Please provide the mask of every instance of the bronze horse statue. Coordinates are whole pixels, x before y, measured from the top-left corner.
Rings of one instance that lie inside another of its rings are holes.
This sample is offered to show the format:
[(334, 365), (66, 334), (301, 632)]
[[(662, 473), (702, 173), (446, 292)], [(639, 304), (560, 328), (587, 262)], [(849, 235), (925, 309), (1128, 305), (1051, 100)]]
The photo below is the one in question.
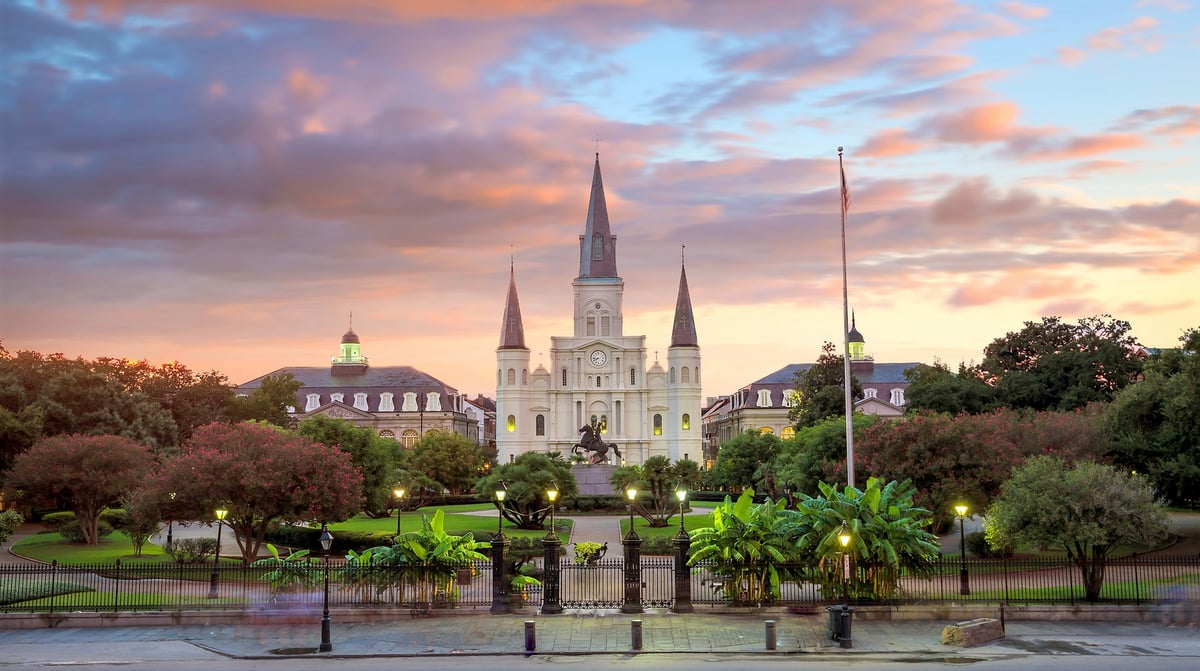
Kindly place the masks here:
[(581, 436), (580, 441), (573, 446), (572, 451), (577, 455), (588, 453), (588, 464), (606, 463), (608, 459), (608, 452), (610, 448), (618, 459), (623, 458), (616, 444), (603, 442), (598, 433), (591, 425), (585, 425), (579, 429)]

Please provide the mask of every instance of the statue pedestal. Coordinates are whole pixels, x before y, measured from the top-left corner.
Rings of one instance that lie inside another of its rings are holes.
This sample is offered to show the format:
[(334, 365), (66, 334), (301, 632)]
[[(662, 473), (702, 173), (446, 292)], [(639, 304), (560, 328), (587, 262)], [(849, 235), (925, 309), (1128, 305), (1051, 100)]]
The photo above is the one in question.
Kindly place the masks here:
[(610, 479), (617, 466), (608, 464), (597, 464), (593, 465), (581, 464), (576, 464), (571, 466), (571, 471), (576, 481), (579, 494), (584, 495), (608, 495), (619, 494), (611, 484)]

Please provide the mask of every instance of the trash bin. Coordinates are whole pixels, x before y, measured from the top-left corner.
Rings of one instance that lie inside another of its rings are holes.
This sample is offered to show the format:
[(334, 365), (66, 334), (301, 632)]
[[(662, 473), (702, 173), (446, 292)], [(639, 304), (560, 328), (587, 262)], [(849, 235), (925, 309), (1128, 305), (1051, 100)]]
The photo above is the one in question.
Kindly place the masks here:
[(842, 633), (842, 619), (841, 614), (843, 607), (839, 606), (828, 606), (827, 609), (829, 616), (829, 635), (830, 639), (835, 641), (840, 640)]
[(839, 639), (841, 648), (848, 649), (852, 647), (852, 624), (854, 609), (848, 606), (844, 606), (840, 613), (840, 622)]

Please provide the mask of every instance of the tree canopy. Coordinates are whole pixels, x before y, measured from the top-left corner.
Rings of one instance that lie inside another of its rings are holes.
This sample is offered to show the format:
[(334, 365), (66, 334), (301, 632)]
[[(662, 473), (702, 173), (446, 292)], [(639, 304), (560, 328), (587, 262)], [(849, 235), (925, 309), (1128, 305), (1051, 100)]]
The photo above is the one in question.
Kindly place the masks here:
[(1069, 324), (1056, 317), (1043, 317), (1041, 322), (1027, 322), (1020, 331), (1009, 333), (986, 346), (983, 360), (977, 367), (978, 375), (996, 388), (1001, 404), (1011, 408), (1028, 408), (1034, 410), (1074, 410), (1096, 401), (1110, 401), (1117, 392), (1135, 381), (1140, 376), (1141, 364), (1136, 352), (1137, 341), (1129, 335), (1130, 323), (1106, 315), (1082, 318), (1075, 324)]
[(227, 424), (214, 423), (199, 428), (178, 455), (166, 458), (151, 484), (159, 501), (168, 501), (170, 492), (176, 494), (170, 506), (175, 519), (212, 519), (215, 508), (224, 504), (229, 511), (226, 522), (236, 533), (238, 545), (246, 562), (256, 557), (267, 530), (280, 522), (341, 521), (359, 512), (362, 500), (362, 478), (348, 453), (271, 425), (251, 423)]
[(711, 483), (735, 492), (748, 488), (774, 495), (777, 482), (774, 470), (775, 460), (780, 451), (780, 440), (778, 436), (768, 433), (761, 433), (754, 429), (749, 429), (720, 446), (717, 455), (716, 462), (709, 476)]
[(700, 483), (700, 474), (698, 464), (690, 459), (681, 460), (673, 464), (667, 456), (657, 455), (649, 458), (641, 465), (626, 465), (615, 470), (609, 480), (616, 490), (623, 491), (632, 485), (638, 488), (639, 494), (635, 508), (639, 515), (648, 521), (651, 527), (662, 527), (668, 525), (670, 518), (679, 510), (679, 502), (675, 494), (676, 488), (681, 485), (687, 490), (696, 489)]
[(98, 544), (97, 525), (102, 509), (142, 486), (143, 479), (154, 469), (154, 458), (148, 447), (123, 436), (107, 435), (96, 436), (63, 434), (43, 439), (26, 452), (16, 457), (7, 479), (7, 488), (19, 496), (38, 503), (55, 505), (60, 501), (69, 502), (87, 544)]
[[(834, 415), (845, 417), (845, 365), (843, 356), (835, 353), (836, 349), (833, 343), (826, 341), (822, 347), (822, 353), (814, 364), (806, 370), (797, 372), (795, 381), (797, 396), (796, 404), (789, 409), (789, 420), (793, 422), (797, 430), (807, 426), (812, 426), (829, 417)], [(851, 373), (851, 398), (857, 400), (863, 398), (863, 390), (858, 380)]]
[(402, 453), (400, 466), (407, 471), (422, 473), (452, 493), (459, 494), (469, 491), (479, 477), (486, 461), (479, 446), (460, 434), (442, 429), (429, 429), (409, 452)]
[(1019, 544), (1062, 548), (1081, 571), (1087, 601), (1098, 600), (1103, 583), (1105, 563), (1112, 549), (1123, 543), (1152, 543), (1166, 536), (1167, 518), (1148, 481), (1144, 478), (1110, 466), (1082, 460), (1072, 466), (1054, 456), (1040, 456), (1032, 459), (1016, 471), (1002, 487), (1001, 495), (987, 510), (986, 540), (994, 547), (1014, 547)]
[(996, 408), (998, 404), (997, 390), (987, 384), (976, 371), (961, 363), (956, 374), (943, 363), (936, 361), (933, 365), (920, 364), (906, 370), (904, 374), (909, 385), (905, 390), (905, 410), (910, 413), (924, 410), (954, 414), (964, 412), (974, 414), (986, 412)]
[[(781, 442), (781, 450), (772, 468), (781, 487), (790, 484), (797, 493), (816, 495), (821, 482), (847, 484), (846, 455), (846, 434), (844, 417), (829, 417), (814, 425), (800, 429), (792, 438)], [(853, 430), (856, 442), (865, 429), (880, 420), (876, 416), (857, 413), (853, 416)], [(861, 459), (856, 455), (856, 465), (861, 463)]]
[(1180, 348), (1161, 352), (1146, 363), (1143, 380), (1118, 392), (1107, 414), (1108, 428), (1115, 442), (1113, 456), (1118, 464), (1147, 475), (1159, 493), (1173, 505), (1195, 505), (1200, 502), (1200, 328), (1188, 330), (1182, 337)]
[(384, 517), (394, 502), (393, 488), (397, 483), (397, 468), (400, 446), (395, 440), (381, 437), (369, 428), (357, 427), (347, 420), (316, 415), (302, 421), (296, 432), (322, 444), (338, 448), (348, 453), (363, 477), (363, 490), (364, 510), (369, 516)]
[[(557, 486), (560, 500), (578, 495), (578, 487), (568, 462), (558, 453), (525, 452), (516, 456), (511, 463), (498, 466), (475, 484), (475, 491), (480, 499), (497, 504), (503, 517), (523, 529), (541, 529), (550, 513), (549, 502), (546, 493), (552, 482)], [(502, 506), (495, 501), (494, 492), (502, 479), (507, 492)]]

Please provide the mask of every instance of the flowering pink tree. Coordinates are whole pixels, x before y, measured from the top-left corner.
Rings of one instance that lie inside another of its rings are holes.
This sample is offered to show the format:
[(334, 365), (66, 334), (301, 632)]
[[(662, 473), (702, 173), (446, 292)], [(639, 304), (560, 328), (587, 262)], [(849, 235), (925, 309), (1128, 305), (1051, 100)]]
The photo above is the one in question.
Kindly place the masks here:
[(169, 491), (175, 494), (172, 510), (174, 516), (211, 519), (217, 507), (223, 505), (229, 511), (225, 522), (234, 531), (244, 561), (255, 559), (270, 526), (283, 522), (336, 521), (346, 519), (360, 510), (362, 502), (362, 477), (348, 453), (273, 426), (253, 423), (227, 424), (214, 423), (198, 428), (180, 454), (165, 460), (153, 484), (161, 501)]
[(53, 504), (62, 499), (70, 503), (86, 544), (98, 544), (97, 522), (104, 507), (116, 501), (128, 492), (141, 486), (143, 480), (155, 464), (150, 448), (122, 435), (73, 435), (63, 434), (44, 439), (25, 452), (17, 456), (7, 478), (6, 486), (9, 490), (36, 501)]

